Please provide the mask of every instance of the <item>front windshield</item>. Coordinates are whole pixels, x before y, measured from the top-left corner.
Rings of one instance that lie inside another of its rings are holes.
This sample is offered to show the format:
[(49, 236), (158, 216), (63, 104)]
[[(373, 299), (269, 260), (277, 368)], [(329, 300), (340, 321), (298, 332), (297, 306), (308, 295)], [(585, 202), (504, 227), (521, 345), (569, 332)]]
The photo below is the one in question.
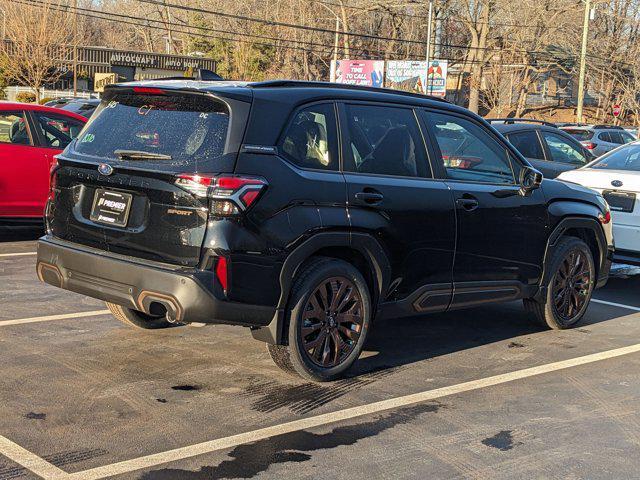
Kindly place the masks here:
[(634, 143), (618, 149), (614, 150), (598, 159), (597, 161), (590, 165), (590, 168), (596, 169), (617, 170), (624, 170), (640, 172), (640, 143)]

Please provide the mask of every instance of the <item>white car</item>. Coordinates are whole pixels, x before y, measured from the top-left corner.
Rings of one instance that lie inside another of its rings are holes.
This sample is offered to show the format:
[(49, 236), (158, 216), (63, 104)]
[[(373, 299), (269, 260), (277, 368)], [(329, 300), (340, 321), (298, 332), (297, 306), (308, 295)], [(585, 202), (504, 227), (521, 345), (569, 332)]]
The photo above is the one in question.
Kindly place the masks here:
[(563, 172), (557, 179), (580, 184), (596, 190), (601, 193), (610, 206), (613, 222), (613, 229), (616, 252), (614, 258), (616, 262), (628, 264), (640, 265), (640, 141), (636, 141), (620, 147), (600, 157), (596, 160), (579, 169)]

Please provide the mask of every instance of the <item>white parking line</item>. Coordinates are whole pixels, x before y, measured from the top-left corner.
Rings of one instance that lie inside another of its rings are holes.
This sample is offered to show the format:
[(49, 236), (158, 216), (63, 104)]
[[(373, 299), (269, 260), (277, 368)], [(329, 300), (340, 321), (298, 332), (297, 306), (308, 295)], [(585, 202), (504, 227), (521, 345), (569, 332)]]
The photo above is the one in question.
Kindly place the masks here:
[(0, 435), (0, 453), (21, 466), (35, 474), (43, 478), (52, 480), (57, 479), (65, 479), (69, 477), (69, 474), (52, 464), (34, 454), (8, 439)]
[(591, 301), (596, 303), (623, 308), (628, 309), (634, 311), (639, 311), (640, 313), (640, 308), (638, 307), (621, 304), (602, 300), (594, 299), (592, 297)]
[(0, 321), (0, 327), (32, 323), (60, 320), (96, 316), (104, 315), (112, 313), (108, 310), (98, 310), (94, 311), (80, 312), (45, 316), (25, 318), (9, 320)]
[(276, 436), (321, 426), (341, 421), (351, 420), (362, 416), (399, 408), (452, 395), (502, 384), (547, 373), (640, 352), (640, 343), (630, 346), (516, 371), (450, 386), (440, 388), (319, 415), (231, 436), (141, 457), (70, 474), (66, 478), (74, 480), (95, 480), (130, 472), (217, 451), (226, 449)]
[(13, 253), (4, 253), (0, 254), (0, 257), (4, 257), (23, 256), (32, 256), (37, 254), (37, 252), (15, 252)]

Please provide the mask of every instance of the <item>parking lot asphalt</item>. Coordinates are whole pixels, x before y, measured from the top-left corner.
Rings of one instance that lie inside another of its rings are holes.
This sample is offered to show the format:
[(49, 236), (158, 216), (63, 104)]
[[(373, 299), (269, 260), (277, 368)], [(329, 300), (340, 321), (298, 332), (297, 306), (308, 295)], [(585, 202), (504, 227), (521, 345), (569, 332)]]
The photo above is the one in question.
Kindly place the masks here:
[(546, 331), (532, 322), (518, 303), (377, 323), (350, 378), (329, 384), (312, 384), (280, 372), (271, 362), (262, 343), (255, 342), (246, 329), (225, 326), (183, 327), (159, 331), (134, 331), (104, 313), (103, 303), (41, 284), (34, 271), (36, 228), (4, 233), (0, 248), (0, 480), (19, 478), (217, 479), (238, 478), (400, 478), (576, 478), (639, 478), (640, 461), (640, 276), (613, 279), (599, 291), (579, 327), (564, 331)]

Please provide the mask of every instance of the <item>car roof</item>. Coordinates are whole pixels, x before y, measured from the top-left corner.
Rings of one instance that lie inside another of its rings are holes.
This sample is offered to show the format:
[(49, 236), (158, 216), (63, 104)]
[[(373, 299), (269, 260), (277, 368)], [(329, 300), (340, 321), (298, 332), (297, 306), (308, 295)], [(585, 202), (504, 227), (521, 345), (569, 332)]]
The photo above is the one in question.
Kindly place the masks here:
[(233, 81), (207, 81), (187, 79), (174, 79), (161, 79), (122, 83), (107, 86), (105, 92), (122, 88), (145, 87), (178, 90), (189, 90), (233, 97), (247, 101), (257, 97), (294, 103), (309, 102), (323, 99), (328, 100), (332, 99), (373, 100), (385, 102), (429, 106), (438, 106), (468, 114), (468, 110), (452, 104), (441, 98), (404, 91), (373, 87), (366, 87), (326, 82), (318, 82), (291, 80), (274, 80), (259, 82)]
[(15, 110), (23, 110), (45, 112), (68, 116), (72, 118), (86, 122), (87, 118), (69, 111), (63, 110), (59, 108), (30, 103), (13, 102), (5, 101), (0, 101), (0, 111)]

